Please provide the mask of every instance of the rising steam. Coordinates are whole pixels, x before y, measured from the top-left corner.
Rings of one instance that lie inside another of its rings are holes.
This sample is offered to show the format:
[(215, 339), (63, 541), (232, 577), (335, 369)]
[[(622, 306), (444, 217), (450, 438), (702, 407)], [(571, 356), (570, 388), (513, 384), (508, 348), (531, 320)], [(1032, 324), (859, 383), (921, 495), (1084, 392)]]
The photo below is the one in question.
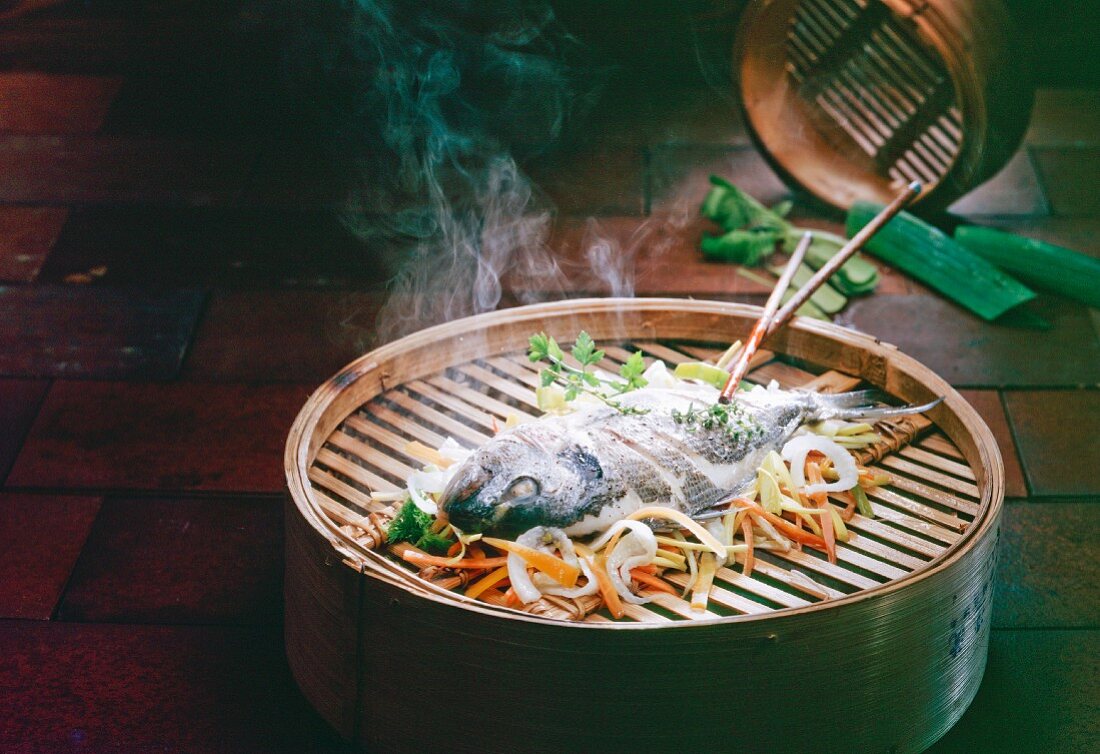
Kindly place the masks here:
[(312, 76), (326, 81), (355, 176), (345, 214), (346, 221), (376, 253), (385, 253), (394, 272), (388, 300), (379, 316), (377, 339), (387, 340), (427, 325), (497, 308), (503, 294), (502, 275), (538, 280), (519, 301), (558, 295), (564, 290), (563, 274), (546, 244), (554, 211), (523, 172), (519, 161), (553, 145), (577, 114), (593, 103), (600, 74), (582, 63), (583, 48), (557, 23), (549, 4), (524, 0), (403, 2), (326, 0), (325, 11), (307, 21), (297, 49), (303, 60), (321, 60), (323, 68)]

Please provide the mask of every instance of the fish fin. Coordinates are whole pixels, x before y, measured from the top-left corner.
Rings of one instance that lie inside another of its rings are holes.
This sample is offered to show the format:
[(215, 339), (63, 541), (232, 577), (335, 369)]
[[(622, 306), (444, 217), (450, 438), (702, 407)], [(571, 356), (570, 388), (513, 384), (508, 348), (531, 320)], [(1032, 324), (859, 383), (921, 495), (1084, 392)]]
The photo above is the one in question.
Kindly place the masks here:
[(887, 406), (847, 409), (835, 418), (848, 419), (870, 419), (875, 420), (923, 413), (934, 408), (944, 401), (944, 397), (942, 396), (923, 404), (908, 404), (900, 406)]
[(836, 394), (807, 394), (809, 406), (809, 419), (814, 420), (834, 419), (849, 420), (874, 420), (922, 413), (934, 408), (944, 400), (942, 396), (923, 404), (910, 404), (898, 406), (882, 405), (874, 405), (890, 398), (887, 394), (876, 389)]
[(889, 402), (890, 396), (882, 390), (876, 389), (865, 389), (840, 393), (819, 393), (807, 392), (812, 398), (814, 404), (823, 405), (833, 408), (849, 408), (859, 406), (868, 406), (876, 404)]

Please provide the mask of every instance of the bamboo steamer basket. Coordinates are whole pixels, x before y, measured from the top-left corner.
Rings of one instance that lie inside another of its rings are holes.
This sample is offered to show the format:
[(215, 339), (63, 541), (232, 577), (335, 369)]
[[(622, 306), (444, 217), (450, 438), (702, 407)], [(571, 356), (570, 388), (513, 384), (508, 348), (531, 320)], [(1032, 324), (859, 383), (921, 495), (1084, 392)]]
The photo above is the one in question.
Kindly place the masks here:
[(861, 198), (887, 203), (906, 184), (916, 179), (927, 188), (916, 201), (924, 209), (942, 209), (998, 172), (1017, 150), (1029, 119), (1033, 93), (1021, 49), (1012, 36), (1013, 23), (1002, 0), (754, 0), (741, 18), (734, 46), (734, 70), (739, 77), (741, 101), (751, 136), (774, 167), (789, 183), (842, 210)]
[[(613, 355), (615, 342), (670, 361), (704, 357), (749, 331), (761, 309), (739, 304), (663, 299), (592, 299), (503, 310), (430, 328), (367, 353), (322, 385), (306, 403), (289, 433), (285, 461), (289, 492), (286, 521), (286, 647), (291, 669), (304, 694), (340, 735), (372, 751), (549, 751), (569, 747), (609, 751), (718, 750), (920, 751), (955, 724), (975, 695), (985, 668), (1004, 472), (995, 442), (976, 412), (943, 380), (890, 345), (829, 324), (798, 319), (771, 339), (748, 379), (839, 391), (868, 382), (906, 401), (923, 402), (942, 394), (945, 402), (904, 431), (877, 464), (896, 480), (873, 497), (876, 519), (852, 519), (853, 542), (841, 549), (836, 567), (810, 553), (790, 553), (791, 561), (765, 559), (749, 579), (732, 567), (716, 581), (708, 613), (695, 616), (678, 597), (635, 608), (619, 623), (597, 613), (575, 622), (473, 602), (417, 578), (348, 533), (369, 530), (378, 509), (367, 490), (396, 487), (413, 462), (399, 451), (406, 439), (432, 440), (448, 433), (467, 443), (488, 436), (490, 423), (512, 410), (537, 413), (522, 401), (536, 372), (523, 356), (528, 336), (541, 329), (565, 341), (584, 328)], [(811, 574), (819, 594), (790, 580), (789, 569)]]

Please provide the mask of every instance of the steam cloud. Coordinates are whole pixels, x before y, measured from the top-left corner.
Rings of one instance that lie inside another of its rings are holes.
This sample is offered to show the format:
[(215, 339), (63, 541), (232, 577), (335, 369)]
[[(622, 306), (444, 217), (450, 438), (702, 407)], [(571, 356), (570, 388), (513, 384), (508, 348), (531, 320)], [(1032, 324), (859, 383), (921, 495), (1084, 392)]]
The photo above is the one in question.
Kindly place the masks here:
[[(329, 0), (303, 27), (291, 66), (320, 61), (321, 70), (298, 72), (304, 79), (328, 82), (317, 97), (330, 97), (356, 176), (345, 212), (346, 221), (374, 250), (385, 249), (394, 269), (389, 298), (378, 319), (377, 338), (385, 341), (427, 325), (496, 308), (502, 299), (502, 276), (533, 281), (517, 294), (520, 303), (564, 295), (565, 276), (547, 245), (554, 209), (520, 168), (522, 160), (550, 147), (594, 100), (606, 72), (585, 63), (583, 47), (558, 24), (548, 3), (525, 0), (394, 2), (379, 0)], [(631, 288), (617, 268), (620, 259), (609, 246), (595, 243), (591, 255), (615, 293)]]

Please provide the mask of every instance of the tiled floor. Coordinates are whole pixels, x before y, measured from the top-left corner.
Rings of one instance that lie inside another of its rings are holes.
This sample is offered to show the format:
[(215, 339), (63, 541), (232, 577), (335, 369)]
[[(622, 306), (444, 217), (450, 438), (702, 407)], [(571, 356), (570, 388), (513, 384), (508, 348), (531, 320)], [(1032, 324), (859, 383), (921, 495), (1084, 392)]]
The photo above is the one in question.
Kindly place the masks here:
[[(394, 263), (381, 248), (358, 242), (333, 207), (341, 188), (322, 148), (288, 139), (303, 112), (272, 106), (277, 47), (240, 25), (201, 22), (180, 3), (63, 3), (0, 27), (0, 327), (0, 751), (342, 751), (292, 683), (281, 646), (282, 448), (291, 421), (313, 387), (378, 340), (374, 325)], [(1099, 715), (1100, 571), (1093, 538), (1100, 529), (1100, 318), (1094, 310), (1046, 295), (1032, 308), (1052, 325), (1047, 331), (978, 321), (904, 276), (886, 268), (878, 294), (853, 303), (841, 320), (901, 346), (963, 390), (996, 435), (1006, 463), (1008, 492), (987, 676), (975, 703), (936, 751), (1082, 751), (1095, 746)], [(697, 83), (653, 85), (627, 77), (603, 99), (574, 145), (545, 153), (527, 164), (558, 211), (550, 240), (563, 292), (745, 298), (767, 291), (729, 266), (704, 262), (694, 249), (704, 224), (696, 215), (709, 172), (722, 173), (769, 203), (789, 194), (751, 146), (731, 98)], [(1003, 172), (953, 207), (965, 216), (1100, 256), (1100, 91), (1041, 91), (1025, 145)], [(585, 252), (596, 234), (614, 249), (619, 279), (589, 265)], [(542, 297), (540, 280), (511, 271), (505, 278), (505, 301)], [(799, 222), (836, 231), (836, 219), (798, 205)]]

